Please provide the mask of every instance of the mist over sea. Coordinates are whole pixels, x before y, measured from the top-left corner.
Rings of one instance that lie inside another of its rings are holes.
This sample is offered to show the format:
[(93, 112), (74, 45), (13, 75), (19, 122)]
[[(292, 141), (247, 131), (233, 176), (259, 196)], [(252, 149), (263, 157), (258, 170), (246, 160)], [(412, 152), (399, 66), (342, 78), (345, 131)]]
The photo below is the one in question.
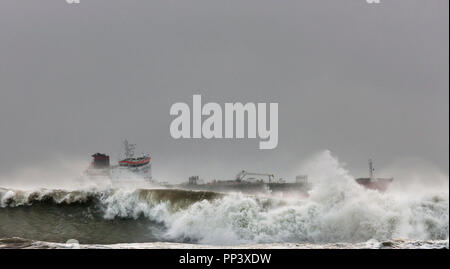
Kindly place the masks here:
[(166, 189), (141, 182), (124, 185), (113, 184), (106, 179), (100, 182), (93, 182), (86, 178), (78, 177), (69, 187), (45, 188), (10, 186), (0, 186), (0, 247), (47, 248), (67, 247), (65, 243), (70, 239), (76, 239), (85, 248), (174, 248), (197, 247), (298, 248), (448, 248), (449, 228), (449, 207), (448, 176), (421, 181), (411, 175), (412, 170), (403, 172), (412, 180), (396, 179), (386, 193), (366, 189), (356, 183), (353, 177), (329, 151), (323, 151), (301, 165), (301, 171), (308, 174), (313, 186), (307, 198), (294, 195), (275, 195), (267, 191), (252, 196), (241, 193), (222, 193), (173, 189)]

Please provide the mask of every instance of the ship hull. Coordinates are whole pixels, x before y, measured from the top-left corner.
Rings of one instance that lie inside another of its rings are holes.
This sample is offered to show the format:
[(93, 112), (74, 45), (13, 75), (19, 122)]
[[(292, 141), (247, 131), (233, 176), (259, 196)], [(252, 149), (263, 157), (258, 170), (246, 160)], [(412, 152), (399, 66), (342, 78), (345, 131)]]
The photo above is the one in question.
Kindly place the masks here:
[(152, 165), (148, 164), (143, 166), (135, 167), (111, 166), (107, 168), (100, 169), (90, 168), (86, 171), (86, 175), (93, 178), (100, 177), (105, 177), (110, 179), (113, 181), (122, 181), (142, 179), (147, 180), (152, 180), (151, 171), (151, 166)]
[(191, 190), (213, 191), (216, 192), (240, 192), (250, 194), (269, 192), (274, 194), (279, 193), (294, 193), (299, 194), (306, 195), (309, 189), (309, 185), (304, 183), (266, 183), (260, 182), (256, 183), (238, 182), (227, 182), (223, 183), (219, 183), (197, 184), (182, 184), (174, 186), (173, 187)]
[(367, 189), (376, 190), (383, 192), (387, 190), (389, 186), (393, 181), (393, 178), (379, 178), (375, 179), (367, 178), (357, 178), (356, 181), (359, 184), (363, 186)]

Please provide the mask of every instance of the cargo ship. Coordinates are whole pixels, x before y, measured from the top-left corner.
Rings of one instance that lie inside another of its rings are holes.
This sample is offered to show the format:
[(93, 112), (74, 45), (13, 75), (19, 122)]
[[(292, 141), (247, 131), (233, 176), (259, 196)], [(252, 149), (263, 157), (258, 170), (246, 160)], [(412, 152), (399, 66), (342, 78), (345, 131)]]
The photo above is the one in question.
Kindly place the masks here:
[(371, 159), (369, 159), (369, 177), (362, 178), (358, 178), (357, 177), (356, 182), (361, 185), (368, 189), (377, 190), (382, 192), (386, 191), (389, 186), (394, 180), (394, 178), (377, 178), (373, 175), (375, 170), (373, 166), (373, 163)]
[(143, 154), (140, 156), (135, 157), (134, 151), (135, 147), (135, 144), (130, 144), (126, 139), (123, 144), (124, 148), (124, 158), (118, 161), (118, 164), (114, 165), (110, 165), (110, 158), (108, 155), (101, 153), (96, 153), (92, 155), (92, 161), (89, 167), (84, 173), (91, 178), (96, 177), (107, 177), (114, 180), (119, 180), (129, 179), (131, 175), (141, 179), (151, 181), (152, 177), (151, 172), (151, 157), (147, 154)]
[[(293, 180), (275, 179), (274, 174), (249, 172), (245, 170), (240, 171), (233, 180), (214, 180), (205, 183), (197, 176), (190, 176), (186, 183), (178, 184), (172, 184), (157, 182), (152, 180), (151, 169), (151, 157), (147, 154), (136, 157), (134, 155), (135, 144), (131, 144), (125, 139), (124, 144), (125, 155), (123, 159), (119, 160), (117, 165), (110, 165), (110, 159), (108, 155), (101, 153), (96, 153), (92, 155), (93, 159), (85, 174), (92, 178), (99, 177), (107, 177), (113, 180), (129, 181), (130, 174), (159, 186), (166, 188), (206, 191), (256, 193), (267, 192), (275, 194), (280, 193), (293, 193), (308, 197), (308, 192), (313, 187), (308, 181), (308, 175), (299, 175)], [(371, 159), (369, 161), (369, 177), (358, 178), (354, 179), (357, 183), (368, 189), (375, 190), (382, 192), (386, 191), (394, 179), (392, 178), (375, 178), (374, 173), (373, 163)]]

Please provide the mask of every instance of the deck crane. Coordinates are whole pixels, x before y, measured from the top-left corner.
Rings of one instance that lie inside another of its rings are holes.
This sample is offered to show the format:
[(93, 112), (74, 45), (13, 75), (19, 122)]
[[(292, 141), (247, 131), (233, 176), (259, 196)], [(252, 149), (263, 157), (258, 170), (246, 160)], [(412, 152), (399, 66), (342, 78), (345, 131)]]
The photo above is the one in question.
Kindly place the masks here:
[(273, 182), (274, 176), (273, 174), (259, 173), (248, 172), (248, 171), (243, 170), (237, 174), (236, 177), (236, 181), (241, 182), (239, 181), (243, 181), (247, 176), (257, 176), (268, 177), (269, 183)]

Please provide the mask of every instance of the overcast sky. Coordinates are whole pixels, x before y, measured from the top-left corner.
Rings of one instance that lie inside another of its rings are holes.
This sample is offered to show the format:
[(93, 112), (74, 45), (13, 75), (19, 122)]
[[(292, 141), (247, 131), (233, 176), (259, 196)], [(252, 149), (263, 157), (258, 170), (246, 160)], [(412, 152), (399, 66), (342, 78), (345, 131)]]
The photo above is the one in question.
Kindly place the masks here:
[[(208, 178), (232, 178), (240, 169), (275, 173), (283, 177), (295, 176), (295, 170), (304, 159), (327, 148), (355, 174), (366, 174), (367, 158), (374, 157), (377, 167), (385, 167), (403, 158), (418, 158), (434, 164), (446, 174), (449, 169), (449, 42), (449, 2), (445, 0), (381, 0), (381, 4), (367, 4), (365, 0), (287, 0), (277, 1), (259, 0), (195, 1), (81, 0), (80, 4), (69, 5), (63, 0), (0, 0), (0, 174), (7, 174), (27, 166), (43, 166), (57, 159), (89, 161), (91, 153), (104, 152), (116, 157), (121, 153), (121, 140), (127, 138), (138, 145), (138, 152), (151, 152), (153, 159), (153, 175), (166, 179), (184, 179), (193, 174)], [(204, 102), (279, 102), (279, 144), (275, 150), (258, 150), (258, 139), (232, 140), (175, 140), (170, 136), (169, 125), (173, 117), (169, 115), (170, 106), (176, 102), (192, 103), (192, 94), (202, 94)]]

